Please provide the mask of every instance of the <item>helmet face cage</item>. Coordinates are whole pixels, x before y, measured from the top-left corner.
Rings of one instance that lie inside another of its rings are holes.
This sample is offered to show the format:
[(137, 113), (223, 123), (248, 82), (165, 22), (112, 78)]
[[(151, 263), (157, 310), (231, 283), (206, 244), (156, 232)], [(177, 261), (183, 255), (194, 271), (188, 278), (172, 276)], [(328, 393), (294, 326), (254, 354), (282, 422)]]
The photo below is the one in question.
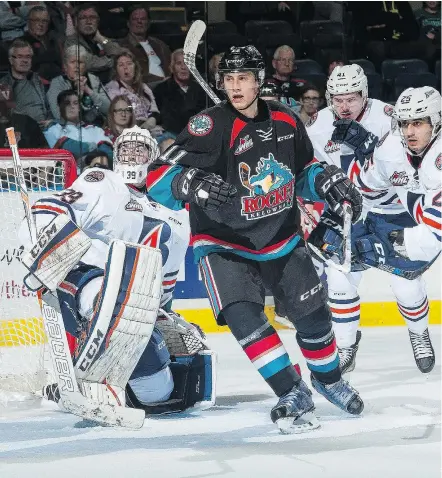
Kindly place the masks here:
[(432, 132), (430, 140), (428, 144), (435, 138), (440, 131), (441, 127), (441, 96), (433, 87), (421, 87), (419, 88), (409, 88), (403, 91), (399, 97), (394, 108), (392, 119), (391, 128), (392, 134), (401, 136), (405, 148), (407, 149), (405, 137), (402, 130), (402, 122), (428, 119), (432, 127)]
[(114, 145), (114, 171), (122, 176), (123, 180), (126, 184), (140, 184), (144, 182), (147, 175), (147, 170), (150, 163), (157, 159), (160, 154), (157, 143), (148, 131), (135, 126), (136, 127), (125, 129), (117, 139)]
[(265, 64), (259, 51), (252, 44), (244, 47), (231, 47), (229, 52), (224, 55), (219, 64), (217, 72), (215, 76), (216, 82), (216, 88), (219, 90), (224, 90), (224, 85), (223, 78), (226, 73), (234, 73), (247, 72), (249, 71), (253, 73), (260, 88), (264, 82), (265, 76)]
[(335, 114), (336, 114), (332, 100), (333, 96), (360, 92), (363, 100), (363, 108), (364, 108), (368, 99), (368, 85), (367, 78), (362, 68), (359, 65), (353, 64), (352, 65), (338, 66), (334, 69), (327, 82), (327, 87), (325, 95), (326, 97), (328, 107), (332, 109)]

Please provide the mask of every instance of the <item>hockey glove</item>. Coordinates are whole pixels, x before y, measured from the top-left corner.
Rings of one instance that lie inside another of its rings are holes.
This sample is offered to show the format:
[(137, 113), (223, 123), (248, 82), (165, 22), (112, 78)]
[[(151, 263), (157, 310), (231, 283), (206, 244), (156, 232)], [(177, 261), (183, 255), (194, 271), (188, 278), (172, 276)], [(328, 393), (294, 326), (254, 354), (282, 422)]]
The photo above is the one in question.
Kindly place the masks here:
[(186, 168), (174, 178), (172, 186), (176, 199), (195, 204), (206, 209), (218, 209), (222, 204), (231, 203), (237, 192), (236, 187), (225, 182), (217, 175), (213, 173), (209, 173), (196, 168)]
[(364, 128), (361, 124), (353, 120), (341, 119), (334, 122), (335, 129), (332, 135), (331, 140), (336, 143), (343, 143), (350, 148), (364, 157), (366, 157), (372, 154), (378, 141), (378, 137)]
[(360, 217), (362, 210), (362, 197), (356, 187), (345, 174), (343, 170), (334, 165), (330, 165), (316, 175), (315, 180), (315, 189), (319, 196), (326, 201), (332, 211), (340, 217), (344, 216), (343, 202), (349, 202), (353, 211), (352, 220), (354, 224)]

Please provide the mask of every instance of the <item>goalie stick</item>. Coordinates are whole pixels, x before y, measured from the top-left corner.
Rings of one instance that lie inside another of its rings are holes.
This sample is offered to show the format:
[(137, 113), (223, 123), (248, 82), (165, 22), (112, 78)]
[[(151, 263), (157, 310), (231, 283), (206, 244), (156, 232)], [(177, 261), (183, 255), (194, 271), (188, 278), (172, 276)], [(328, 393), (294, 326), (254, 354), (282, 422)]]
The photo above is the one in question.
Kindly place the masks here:
[[(61, 314), (53, 307), (43, 301), (41, 294), (39, 294), (39, 299), (52, 362), (62, 406), (68, 412), (81, 417), (104, 425), (119, 426), (136, 429), (142, 427), (145, 415), (144, 411), (95, 402), (82, 395), (79, 390), (67, 341), (66, 332)], [(18, 150), (14, 128), (7, 128), (6, 132), (13, 159), (13, 163), (31, 239), (34, 245), (37, 241), (37, 235), (36, 224), (31, 212), (28, 190), (25, 182), (22, 164)], [(54, 296), (52, 299), (59, 300)]]
[[(219, 104), (221, 101), (197, 70), (195, 61), (198, 47), (206, 29), (205, 23), (200, 20), (196, 20), (191, 26), (187, 34), (184, 45), (184, 61), (194, 78), (215, 104)], [(324, 256), (319, 249), (309, 243), (308, 245), (314, 253), (319, 256), (321, 260), (325, 262), (329, 265), (345, 273), (351, 272), (351, 236), (352, 210), (349, 203), (345, 202), (343, 207), (344, 211), (343, 244), (343, 250), (338, 264)], [(250, 178), (250, 167), (245, 163), (240, 163), (241, 183), (250, 190), (249, 176)], [(316, 227), (317, 222), (312, 217), (309, 212), (301, 202), (297, 200), (298, 206), (304, 216)]]

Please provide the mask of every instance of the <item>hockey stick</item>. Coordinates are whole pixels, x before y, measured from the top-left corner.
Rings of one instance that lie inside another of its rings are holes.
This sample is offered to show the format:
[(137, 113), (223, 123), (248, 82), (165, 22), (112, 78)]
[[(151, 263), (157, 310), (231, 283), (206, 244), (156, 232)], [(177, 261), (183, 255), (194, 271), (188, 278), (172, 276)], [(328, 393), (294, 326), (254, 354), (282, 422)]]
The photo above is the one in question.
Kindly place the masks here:
[(196, 20), (191, 26), (186, 36), (184, 47), (184, 62), (195, 79), (215, 104), (222, 102), (213, 91), (197, 70), (195, 61), (198, 47), (201, 40), (206, 30), (206, 26), (204, 22), (200, 20)]
[[(215, 104), (219, 104), (221, 101), (213, 91), (197, 70), (195, 62), (198, 46), (206, 30), (206, 26), (203, 21), (197, 20), (191, 26), (186, 37), (184, 47), (184, 61), (194, 78)], [(343, 251), (342, 258), (338, 264), (324, 257), (320, 250), (310, 244), (309, 245), (320, 258), (328, 264), (345, 273), (350, 272), (351, 266), (351, 225), (352, 213), (350, 204), (346, 202), (344, 205)], [(246, 188), (250, 189), (250, 184), (249, 180), (250, 174), (250, 168), (246, 163), (241, 163), (240, 167), (241, 181)], [(310, 214), (302, 203), (297, 199), (298, 206), (303, 214), (309, 218)], [(312, 224), (317, 225), (315, 220)]]
[[(41, 293), (39, 299), (52, 362), (56, 377), (61, 404), (66, 411), (92, 421), (107, 425), (121, 426), (131, 428), (141, 428), (144, 422), (145, 415), (143, 411), (95, 402), (83, 396), (79, 390), (67, 341), (66, 332), (61, 314), (53, 307), (42, 300)], [(33, 244), (37, 243), (37, 233), (36, 224), (31, 209), (28, 191), (24, 177), (23, 169), (18, 150), (14, 128), (7, 128), (6, 132), (13, 159), (15, 174), (17, 178), (24, 210)]]

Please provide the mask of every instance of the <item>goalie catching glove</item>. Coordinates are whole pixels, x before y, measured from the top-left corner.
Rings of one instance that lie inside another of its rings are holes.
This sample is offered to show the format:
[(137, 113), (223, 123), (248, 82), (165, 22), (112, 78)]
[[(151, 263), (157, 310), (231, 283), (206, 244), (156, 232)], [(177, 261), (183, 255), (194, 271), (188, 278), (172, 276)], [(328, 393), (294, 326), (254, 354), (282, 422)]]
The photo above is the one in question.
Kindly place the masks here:
[(23, 264), (31, 273), (24, 278), (24, 284), (32, 291), (40, 290), (44, 287), (54, 292), (57, 287), (65, 278), (91, 246), (91, 240), (66, 214), (60, 214), (53, 219), (49, 224), (42, 229), (37, 239), (37, 243), (32, 245), (31, 249), (25, 249), (21, 258)]
[(221, 177), (213, 173), (208, 173), (197, 168), (186, 168), (174, 178), (172, 185), (173, 192), (176, 199), (184, 201), (188, 203), (193, 203), (205, 209), (217, 209), (223, 204), (230, 203), (237, 193), (236, 187), (223, 181)]

